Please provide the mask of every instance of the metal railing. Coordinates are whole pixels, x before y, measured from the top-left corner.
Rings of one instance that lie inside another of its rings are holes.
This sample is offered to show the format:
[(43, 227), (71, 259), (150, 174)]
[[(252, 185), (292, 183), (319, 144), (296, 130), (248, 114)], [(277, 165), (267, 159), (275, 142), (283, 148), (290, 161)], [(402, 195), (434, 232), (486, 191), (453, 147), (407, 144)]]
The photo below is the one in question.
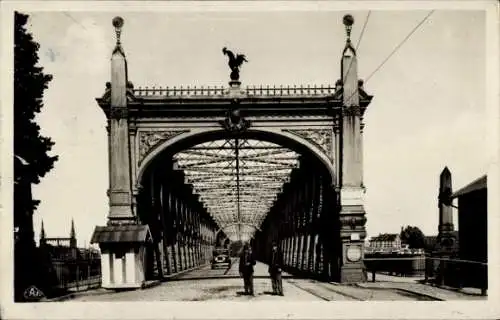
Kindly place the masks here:
[(140, 87), (133, 90), (135, 96), (153, 96), (176, 97), (203, 96), (219, 96), (224, 94), (227, 89), (222, 86), (195, 87), (185, 87), (181, 86), (179, 87), (173, 86), (175, 87), (143, 87), (145, 88)]
[(333, 95), (336, 91), (334, 87), (328, 85), (312, 86), (309, 85), (305, 86), (295, 86), (271, 86), (254, 86), (246, 88), (246, 93), (250, 96), (314, 96), (318, 95), (322, 96), (327, 95)]
[(366, 271), (371, 273), (371, 281), (375, 282), (375, 277), (376, 273), (386, 273), (390, 275), (401, 276), (414, 276), (419, 275), (425, 277), (424, 282), (442, 286), (446, 286), (459, 289), (467, 287), (481, 289), (481, 294), (486, 295), (488, 285), (487, 276), (487, 263), (468, 260), (464, 260), (427, 255), (421, 255), (413, 256), (397, 254), (381, 254), (377, 255), (366, 255), (364, 261)]
[(55, 271), (57, 278), (57, 282), (54, 287), (60, 291), (82, 291), (94, 288), (100, 287), (101, 283), (101, 264), (100, 259), (91, 258), (89, 259), (61, 260), (53, 260), (52, 265)]
[(429, 256), (426, 258), (425, 279), (426, 282), (433, 283), (437, 285), (444, 285), (460, 289), (466, 287), (481, 289), (482, 294), (485, 295), (488, 287), (487, 263), (483, 262)]
[[(336, 91), (336, 87), (329, 85), (299, 86), (295, 85), (291, 86), (264, 86), (248, 86), (241, 89), (249, 96), (318, 96), (333, 95)], [(199, 87), (195, 86), (175, 87), (140, 87), (136, 89), (133, 89), (134, 95), (139, 96), (185, 97), (200, 97), (223, 96), (229, 89), (223, 86), (215, 86)]]
[(390, 254), (384, 255), (375, 255), (365, 256), (364, 262), (366, 270), (372, 273), (372, 282), (375, 277), (375, 273), (388, 273), (389, 275), (404, 276), (409, 276), (424, 275), (426, 268), (426, 259), (425, 255)]

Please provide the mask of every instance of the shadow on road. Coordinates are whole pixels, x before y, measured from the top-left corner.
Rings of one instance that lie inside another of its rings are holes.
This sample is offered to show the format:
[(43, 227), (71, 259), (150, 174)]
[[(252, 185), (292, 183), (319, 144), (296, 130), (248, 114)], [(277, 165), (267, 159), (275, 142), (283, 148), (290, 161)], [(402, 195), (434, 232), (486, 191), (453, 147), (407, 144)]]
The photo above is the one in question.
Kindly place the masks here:
[[(212, 276), (188, 276), (178, 277), (180, 278), (173, 277), (168, 279), (167, 282), (176, 281), (183, 281), (204, 280), (225, 279), (240, 279), (242, 278), (238, 275), (216, 275)], [(283, 279), (287, 278), (300, 279), (310, 280), (311, 279), (289, 276), (282, 276)], [(255, 276), (252, 278), (257, 279), (270, 279), (270, 276)]]

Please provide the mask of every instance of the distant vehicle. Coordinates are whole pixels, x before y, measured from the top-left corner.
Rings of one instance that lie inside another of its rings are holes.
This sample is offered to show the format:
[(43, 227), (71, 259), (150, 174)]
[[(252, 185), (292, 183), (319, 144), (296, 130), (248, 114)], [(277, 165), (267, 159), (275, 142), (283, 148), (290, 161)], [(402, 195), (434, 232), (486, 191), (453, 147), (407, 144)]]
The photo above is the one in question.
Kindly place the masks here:
[(213, 251), (213, 255), (211, 263), (211, 267), (212, 269), (216, 269), (218, 267), (223, 266), (227, 268), (229, 268), (231, 265), (230, 253), (229, 249), (223, 248), (217, 248)]

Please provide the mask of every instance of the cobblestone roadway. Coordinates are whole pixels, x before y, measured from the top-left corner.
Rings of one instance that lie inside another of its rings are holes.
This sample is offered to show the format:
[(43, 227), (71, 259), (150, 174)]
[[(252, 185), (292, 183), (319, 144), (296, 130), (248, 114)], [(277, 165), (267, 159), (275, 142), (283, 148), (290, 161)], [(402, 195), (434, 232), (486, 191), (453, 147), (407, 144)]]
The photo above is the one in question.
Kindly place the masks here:
[(243, 295), (243, 281), (238, 276), (238, 263), (233, 263), (229, 270), (221, 269), (213, 270), (208, 266), (179, 275), (155, 287), (139, 290), (114, 292), (100, 289), (76, 296), (73, 301), (206, 301), (210, 300), (223, 301), (275, 300), (288, 301), (323, 301), (396, 300), (414, 301), (419, 300), (432, 300), (432, 299), (396, 288), (388, 288), (381, 286), (374, 288), (364, 288), (353, 286), (324, 283), (308, 279), (289, 278), (283, 280), (285, 297), (271, 295), (271, 283), (267, 271), (267, 265), (258, 262), (255, 268), (255, 274), (254, 285), (255, 297)]

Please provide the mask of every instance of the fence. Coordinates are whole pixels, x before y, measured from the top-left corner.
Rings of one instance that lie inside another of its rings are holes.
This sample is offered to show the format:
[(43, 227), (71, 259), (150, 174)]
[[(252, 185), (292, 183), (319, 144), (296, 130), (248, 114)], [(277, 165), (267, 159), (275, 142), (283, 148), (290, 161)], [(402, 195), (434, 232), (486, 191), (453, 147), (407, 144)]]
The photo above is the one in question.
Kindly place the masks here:
[(391, 275), (406, 276), (424, 275), (426, 268), (426, 259), (425, 255), (390, 254), (382, 255), (378, 255), (366, 255), (364, 260), (365, 266), (367, 271), (372, 273), (373, 280), (376, 272), (383, 272)]
[[(241, 89), (249, 96), (319, 96), (332, 95), (336, 92), (336, 88), (330, 85), (298, 86), (297, 85), (291, 86), (264, 86), (249, 86)], [(199, 97), (222, 96), (229, 90), (223, 86), (201, 87), (191, 86), (180, 87), (140, 87), (133, 90), (134, 94), (138, 96), (153, 96), (176, 97)]]
[(425, 277), (425, 281), (439, 285), (444, 285), (456, 288), (461, 288), (468, 287), (481, 289), (482, 294), (485, 295), (488, 287), (487, 274), (487, 263), (475, 261), (445, 258), (433, 257), (427, 257), (426, 260)]
[(459, 289), (467, 287), (481, 289), (482, 294), (486, 295), (488, 285), (487, 276), (487, 263), (475, 261), (455, 259), (422, 255), (414, 256), (396, 254), (386, 255), (366, 255), (364, 260), (366, 271), (372, 273), (372, 281), (375, 281), (375, 273), (388, 273), (392, 275), (403, 276), (425, 275), (425, 282), (439, 285), (444, 285)]
[(87, 259), (63, 260), (62, 259), (52, 260), (52, 265), (57, 276), (57, 282), (54, 287), (55, 287), (56, 291), (62, 292), (73, 291), (81, 291), (99, 287), (101, 284), (101, 263), (99, 258), (89, 258)]

